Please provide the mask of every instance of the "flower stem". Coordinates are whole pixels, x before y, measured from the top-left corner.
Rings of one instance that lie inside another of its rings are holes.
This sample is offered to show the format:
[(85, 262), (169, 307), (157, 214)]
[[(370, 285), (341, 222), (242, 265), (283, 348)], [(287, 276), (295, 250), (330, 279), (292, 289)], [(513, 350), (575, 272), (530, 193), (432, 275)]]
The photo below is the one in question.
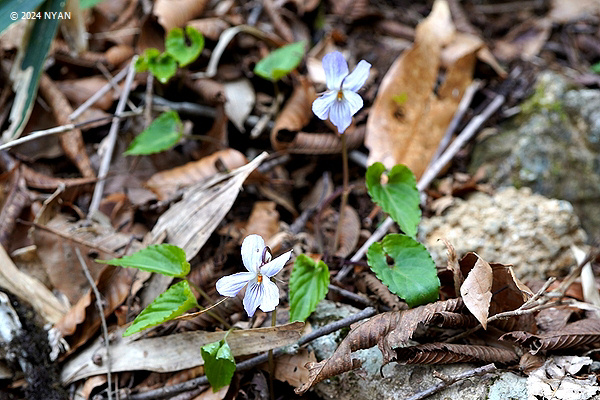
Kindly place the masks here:
[(346, 140), (346, 136), (341, 133), (342, 149), (343, 175), (343, 188), (341, 200), (339, 216), (334, 239), (333, 252), (335, 254), (338, 248), (340, 235), (341, 234), (343, 219), (344, 211), (347, 205), (349, 180), (347, 147)]
[[(273, 383), (275, 364), (274, 366), (274, 361), (273, 350), (269, 350), (268, 355), (269, 377), (269, 384), (270, 398), (271, 400), (275, 400), (274, 393)], [(271, 326), (274, 327), (276, 326), (276, 308), (272, 311), (271, 316)]]

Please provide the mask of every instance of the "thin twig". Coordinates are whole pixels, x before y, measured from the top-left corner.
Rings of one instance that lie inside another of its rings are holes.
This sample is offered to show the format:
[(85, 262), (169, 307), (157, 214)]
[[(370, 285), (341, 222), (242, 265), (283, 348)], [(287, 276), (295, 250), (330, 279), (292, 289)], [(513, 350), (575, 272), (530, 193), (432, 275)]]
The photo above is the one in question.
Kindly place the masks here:
[(79, 248), (75, 246), (75, 251), (84, 273), (90, 285), (96, 299), (96, 306), (100, 316), (105, 348), (106, 354), (106, 360), (105, 358), (107, 373), (107, 386), (108, 399), (112, 400), (112, 390), (111, 367), (111, 361), (109, 348), (110, 346), (106, 321), (100, 293), (91, 275), (84, 258), (83, 257)]
[(47, 136), (66, 132), (91, 124), (114, 118), (128, 118), (134, 116), (139, 115), (139, 111), (131, 111), (125, 112), (119, 115), (110, 115), (90, 120), (75, 124), (68, 124), (44, 130), (36, 131), (32, 132), (26, 136), (13, 140), (0, 146), (0, 150), (4, 150), (31, 141)]
[(496, 371), (497, 369), (493, 363), (487, 365), (463, 372), (452, 377), (448, 377), (437, 384), (413, 395), (407, 400), (419, 400), (424, 399), (434, 394), (439, 392), (457, 382), (466, 379), (477, 376), (482, 376)]
[(111, 81), (106, 84), (99, 90), (68, 116), (70, 120), (75, 120), (84, 112), (101, 98), (109, 91), (112, 89), (112, 85), (115, 84), (115, 85), (125, 78), (128, 69), (126, 67), (116, 75), (114, 77)]
[[(481, 126), (505, 101), (505, 95), (497, 95), (490, 103), (483, 111), (483, 112), (472, 119), (459, 135), (439, 158), (426, 170), (417, 184), (417, 189), (421, 192), (426, 189), (442, 170), (447, 163), (450, 162), (467, 141), (471, 139)], [(372, 244), (382, 239), (394, 223), (391, 217), (388, 217), (373, 233), (354, 255), (350, 260), (357, 261), (361, 259)], [(352, 270), (352, 266), (344, 266), (337, 275), (335, 279), (339, 282)]]
[[(360, 312), (343, 319), (336, 321), (315, 330), (299, 339), (295, 346), (289, 346), (278, 348), (273, 351), (273, 355), (277, 356), (288, 353), (291, 348), (302, 346), (320, 337), (331, 333), (376, 314), (375, 308), (369, 307)], [(208, 384), (207, 376), (202, 376), (189, 381), (167, 387), (162, 388), (132, 395), (124, 398), (131, 400), (156, 400), (170, 397), (182, 392), (192, 390), (200, 386)], [(236, 369), (237, 372), (246, 371), (266, 362), (268, 359), (268, 352), (262, 354), (237, 364)]]
[[(98, 173), (98, 181), (95, 186), (88, 213), (88, 218), (93, 217), (98, 210), (104, 190), (105, 182), (104, 178), (105, 178), (108, 172), (118, 133), (120, 122), (120, 118), (113, 118), (112, 122), (106, 141), (105, 153), (104, 153)], [(135, 63), (138, 56), (134, 56), (129, 66), (124, 88), (116, 108), (116, 114), (119, 115), (123, 113), (131, 88), (135, 74)]]
[(357, 303), (361, 304), (365, 306), (372, 306), (374, 303), (367, 298), (355, 293), (339, 287), (329, 283), (328, 287), (329, 291), (340, 295)]

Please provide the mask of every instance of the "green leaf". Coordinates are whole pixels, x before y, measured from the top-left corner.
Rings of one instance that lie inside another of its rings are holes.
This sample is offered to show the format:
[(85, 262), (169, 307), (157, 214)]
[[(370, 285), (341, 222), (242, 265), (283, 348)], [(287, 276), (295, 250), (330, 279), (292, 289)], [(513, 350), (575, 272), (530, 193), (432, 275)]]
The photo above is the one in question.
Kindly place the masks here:
[(153, 75), (162, 83), (167, 83), (170, 78), (174, 76), (177, 70), (177, 63), (174, 57), (168, 53), (162, 53), (155, 57), (147, 58), (148, 68)]
[(96, 260), (96, 262), (116, 266), (134, 268), (146, 271), (158, 273), (169, 276), (176, 277), (184, 277), (190, 272), (190, 265), (186, 260), (186, 255), (184, 250), (174, 245), (167, 244), (151, 245), (131, 255), (109, 260)]
[[(18, 50), (17, 55), (14, 59), (17, 65), (13, 65), (11, 76), (19, 83), (15, 86), (16, 91), (9, 119), (11, 123), (9, 127), (2, 135), (2, 142), (7, 142), (16, 138), (22, 133), (30, 116), (37, 94), (40, 77), (43, 71), (46, 57), (59, 25), (62, 20), (57, 18), (43, 18), (28, 21), (27, 33), (25, 34), (26, 40)], [(21, 11), (33, 11), (33, 9), (23, 9), (19, 6), (14, 10), (5, 8), (14, 3), (1, 1), (2, 5), (0, 16), (0, 28), (8, 26), (11, 21), (9, 16), (11, 12), (18, 12), (18, 18), (22, 18)], [(65, 0), (47, 0), (34, 12), (42, 16), (47, 12), (62, 12), (65, 4)], [(27, 7), (33, 6), (34, 2), (24, 1)]]
[(383, 210), (391, 216), (394, 221), (398, 224), (402, 231), (412, 237), (416, 236), (418, 226), (421, 216), (419, 192), (416, 186), (416, 179), (411, 170), (407, 167), (403, 165), (395, 165), (387, 175), (388, 181), (384, 184), (381, 183), (381, 177), (386, 169), (382, 163), (377, 162), (368, 168), (366, 174), (366, 183), (368, 192), (375, 203), (382, 207)]
[(272, 52), (257, 63), (254, 69), (254, 73), (266, 79), (274, 82), (279, 80), (297, 67), (304, 56), (306, 43), (305, 41), (301, 41), (284, 46)]
[[(21, 20), (22, 14), (24, 12), (34, 12), (45, 0), (4, 0), (0, 2), (0, 34), (13, 23)], [(17, 18), (13, 18), (12, 13), (16, 13)]]
[(80, 0), (80, 8), (82, 9), (86, 9), (91, 8), (103, 1), (104, 0)]
[(201, 348), (201, 355), (204, 361), (204, 368), (206, 376), (214, 392), (218, 391), (221, 388), (230, 384), (232, 378), (236, 368), (235, 361), (230, 348), (225, 340), (221, 340), (221, 341), (208, 344)]
[(600, 62), (598, 62), (591, 66), (592, 73), (593, 72), (597, 74), (600, 74)]
[(179, 141), (182, 136), (182, 132), (183, 126), (177, 112), (173, 111), (169, 111), (162, 114), (158, 117), (142, 132), (134, 139), (127, 150), (123, 155), (145, 155), (157, 153), (171, 148)]
[(197, 59), (204, 47), (204, 38), (202, 34), (194, 28), (188, 25), (185, 32), (191, 43), (187, 47), (183, 31), (181, 28), (175, 28), (170, 31), (169, 32), (165, 40), (166, 52), (172, 55), (179, 63), (181, 67), (185, 66)]
[(150, 61), (154, 62), (161, 54), (159, 50), (155, 48), (147, 48), (143, 54), (139, 56), (135, 63), (135, 70), (139, 73), (147, 71), (149, 68)]
[(304, 254), (300, 254), (295, 260), (293, 270), (290, 277), (289, 284), (290, 318), (290, 322), (299, 321), (305, 321), (311, 313), (315, 310), (318, 303), (325, 298), (328, 288), (330, 277), (328, 267), (322, 260), (318, 264), (313, 260)]
[[(367, 254), (368, 264), (379, 279), (388, 286), (391, 292), (404, 299), (410, 307), (425, 304), (437, 300), (440, 284), (434, 262), (426, 248), (409, 236), (398, 234), (389, 234), (380, 242), (373, 243), (369, 248)], [(386, 255), (393, 259), (395, 265), (389, 266)]]
[(122, 336), (128, 336), (146, 329), (160, 324), (173, 319), (181, 315), (191, 308), (198, 307), (196, 299), (192, 292), (188, 282), (184, 280), (172, 286), (160, 295), (139, 314), (125, 332)]

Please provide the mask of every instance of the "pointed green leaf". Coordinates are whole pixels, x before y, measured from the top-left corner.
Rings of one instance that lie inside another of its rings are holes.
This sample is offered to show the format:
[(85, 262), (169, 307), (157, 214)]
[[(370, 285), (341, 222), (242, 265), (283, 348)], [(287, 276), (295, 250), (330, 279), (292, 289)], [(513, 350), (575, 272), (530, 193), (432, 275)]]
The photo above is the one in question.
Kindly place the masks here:
[(155, 57), (147, 58), (148, 62), (148, 68), (153, 75), (163, 84), (168, 82), (170, 78), (174, 76), (177, 70), (177, 63), (174, 57), (168, 53), (163, 53)]
[(192, 292), (188, 282), (184, 280), (172, 286), (166, 291), (160, 295), (138, 315), (132, 324), (125, 332), (122, 336), (128, 336), (146, 329), (160, 324), (173, 319), (181, 315), (190, 309), (198, 306), (195, 296)]
[(275, 50), (257, 63), (254, 69), (254, 73), (266, 79), (274, 82), (279, 80), (297, 67), (304, 56), (306, 43), (305, 41), (301, 41), (287, 45)]
[(416, 179), (411, 170), (407, 167), (403, 165), (395, 165), (387, 175), (387, 183), (381, 184), (381, 176), (386, 170), (382, 163), (377, 162), (369, 167), (366, 174), (366, 183), (368, 192), (375, 203), (377, 203), (397, 223), (404, 233), (412, 237), (416, 236), (418, 226), (421, 216), (419, 192), (416, 186)]
[(317, 264), (313, 259), (301, 253), (295, 260), (293, 269), (290, 277), (289, 284), (290, 314), (290, 322), (299, 321), (305, 321), (311, 313), (315, 310), (318, 303), (325, 298), (328, 288), (330, 277), (328, 267), (322, 260)]
[(230, 384), (232, 378), (236, 368), (235, 361), (230, 348), (224, 339), (220, 341), (208, 344), (201, 348), (201, 355), (204, 361), (204, 368), (206, 376), (214, 392), (218, 391), (221, 388)]
[[(380, 242), (373, 243), (369, 248), (367, 254), (368, 265), (380, 280), (389, 287), (390, 291), (405, 300), (410, 307), (425, 304), (437, 300), (440, 285), (435, 264), (429, 253), (424, 246), (408, 236), (399, 234), (389, 234)], [(393, 259), (395, 265), (389, 266), (386, 255)]]
[(179, 63), (181, 67), (185, 66), (197, 59), (204, 47), (204, 38), (202, 34), (194, 28), (188, 25), (185, 32), (190, 42), (190, 46), (186, 45), (186, 40), (182, 28), (175, 28), (170, 31), (169, 32), (165, 40), (166, 52), (172, 55)]
[(183, 125), (176, 111), (170, 111), (162, 114), (158, 117), (139, 135), (134, 139), (127, 150), (123, 155), (145, 155), (152, 154), (167, 150), (174, 146), (179, 141), (182, 136)]
[(190, 265), (186, 260), (186, 255), (183, 249), (173, 245), (168, 244), (150, 245), (149, 246), (131, 255), (109, 260), (96, 260), (96, 262), (106, 264), (123, 267), (128, 267), (175, 277), (184, 277), (190, 272)]

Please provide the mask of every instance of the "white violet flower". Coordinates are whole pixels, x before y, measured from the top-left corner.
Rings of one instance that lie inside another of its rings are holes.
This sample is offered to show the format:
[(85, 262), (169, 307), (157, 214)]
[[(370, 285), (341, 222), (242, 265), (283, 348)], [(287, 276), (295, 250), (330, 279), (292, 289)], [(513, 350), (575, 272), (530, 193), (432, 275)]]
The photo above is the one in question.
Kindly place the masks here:
[(273, 311), (279, 303), (279, 291), (277, 285), (269, 279), (277, 274), (289, 260), (291, 256), (291, 250), (271, 260), (271, 254), (262, 237), (253, 233), (245, 238), (241, 247), (242, 261), (248, 272), (242, 272), (223, 277), (216, 282), (216, 289), (222, 296), (233, 297), (247, 285), (243, 303), (248, 316), (252, 317), (258, 307), (265, 312)]
[(315, 115), (322, 120), (330, 119), (333, 124), (337, 127), (340, 134), (344, 133), (352, 121), (352, 116), (358, 112), (363, 106), (363, 101), (360, 95), (356, 93), (365, 83), (369, 75), (371, 64), (363, 60), (360, 61), (352, 73), (349, 74), (348, 65), (346, 61), (340, 52), (336, 51), (324, 55), (322, 62), (325, 73), (328, 91), (313, 102), (312, 109)]

